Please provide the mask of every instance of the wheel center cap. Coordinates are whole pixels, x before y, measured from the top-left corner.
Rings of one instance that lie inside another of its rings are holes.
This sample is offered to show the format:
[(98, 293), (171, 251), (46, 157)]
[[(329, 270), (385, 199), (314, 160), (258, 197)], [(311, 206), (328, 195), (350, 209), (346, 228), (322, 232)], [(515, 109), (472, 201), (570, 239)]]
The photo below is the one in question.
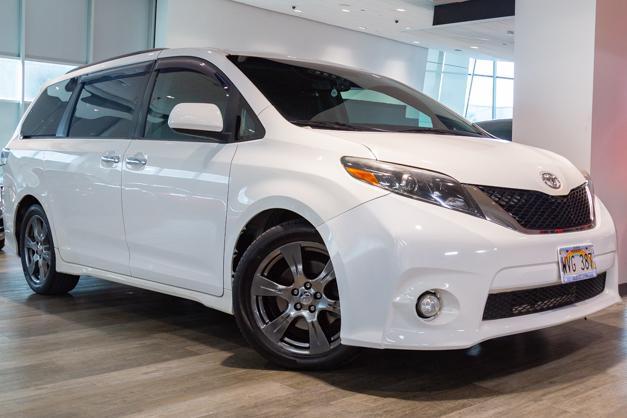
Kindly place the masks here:
[(309, 292), (306, 291), (301, 295), (300, 300), (301, 303), (307, 305), (311, 304), (313, 300), (313, 295)]

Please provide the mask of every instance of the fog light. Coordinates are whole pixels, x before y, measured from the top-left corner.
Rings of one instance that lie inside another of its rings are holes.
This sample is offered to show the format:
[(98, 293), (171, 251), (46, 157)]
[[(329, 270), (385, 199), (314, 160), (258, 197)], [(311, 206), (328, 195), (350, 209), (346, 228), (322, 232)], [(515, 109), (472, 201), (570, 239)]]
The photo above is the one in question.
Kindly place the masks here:
[(418, 316), (424, 319), (429, 319), (433, 318), (440, 312), (441, 306), (440, 298), (433, 292), (429, 291), (424, 293), (419, 297), (416, 305), (416, 309)]

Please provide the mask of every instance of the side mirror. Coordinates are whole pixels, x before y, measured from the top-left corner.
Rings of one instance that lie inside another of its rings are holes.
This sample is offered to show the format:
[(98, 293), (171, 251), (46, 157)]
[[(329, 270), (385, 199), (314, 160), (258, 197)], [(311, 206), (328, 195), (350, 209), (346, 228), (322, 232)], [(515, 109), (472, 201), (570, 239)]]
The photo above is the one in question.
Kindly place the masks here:
[(221, 111), (215, 104), (199, 103), (178, 103), (172, 110), (168, 119), (168, 126), (175, 131), (180, 131), (193, 134), (212, 133), (218, 133), (223, 131), (223, 117)]

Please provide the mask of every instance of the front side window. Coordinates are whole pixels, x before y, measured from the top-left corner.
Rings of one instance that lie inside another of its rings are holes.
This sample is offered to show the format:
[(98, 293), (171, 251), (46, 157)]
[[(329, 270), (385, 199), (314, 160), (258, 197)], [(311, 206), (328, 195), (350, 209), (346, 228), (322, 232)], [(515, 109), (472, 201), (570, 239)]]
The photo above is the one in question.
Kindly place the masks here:
[(134, 133), (134, 119), (145, 90), (148, 73), (138, 73), (133, 75), (116, 76), (107, 76), (85, 83), (82, 89), (72, 118), (70, 123), (69, 136), (74, 137), (130, 138)]
[(226, 114), (230, 96), (228, 88), (217, 78), (193, 71), (185, 70), (163, 70), (158, 73), (149, 105), (144, 134), (146, 139), (159, 139), (186, 140), (196, 136), (175, 132), (168, 125), (168, 118), (174, 107), (181, 103), (200, 103), (215, 104), (220, 110), (224, 119)]
[(22, 137), (38, 137), (55, 136), (62, 117), (65, 111), (76, 83), (76, 79), (70, 79), (49, 86), (38, 98), (33, 104), (29, 112), (22, 125), (21, 131)]
[(288, 121), (298, 125), (325, 129), (404, 132), (422, 132), (474, 136), (485, 136), (482, 131), (463, 118), (432, 99), (400, 83), (382, 76), (361, 71), (328, 65), (241, 56), (230, 56), (231, 61), (249, 78)]

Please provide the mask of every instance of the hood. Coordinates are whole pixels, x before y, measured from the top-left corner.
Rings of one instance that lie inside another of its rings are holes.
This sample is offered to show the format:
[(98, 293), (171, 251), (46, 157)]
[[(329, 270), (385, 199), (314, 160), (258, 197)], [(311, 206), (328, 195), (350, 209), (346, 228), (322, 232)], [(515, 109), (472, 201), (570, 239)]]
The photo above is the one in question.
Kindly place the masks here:
[[(549, 151), (506, 141), (475, 137), (404, 133), (335, 131), (325, 130), (326, 134), (354, 142), (359, 143), (369, 148), (378, 160), (440, 172), (449, 175), (462, 183), (469, 184), (532, 190), (536, 190), (551, 195), (564, 195), (574, 188), (586, 182), (583, 174), (565, 158)], [(558, 177), (562, 186), (558, 189), (551, 188), (544, 183), (542, 175), (546, 171)]]

